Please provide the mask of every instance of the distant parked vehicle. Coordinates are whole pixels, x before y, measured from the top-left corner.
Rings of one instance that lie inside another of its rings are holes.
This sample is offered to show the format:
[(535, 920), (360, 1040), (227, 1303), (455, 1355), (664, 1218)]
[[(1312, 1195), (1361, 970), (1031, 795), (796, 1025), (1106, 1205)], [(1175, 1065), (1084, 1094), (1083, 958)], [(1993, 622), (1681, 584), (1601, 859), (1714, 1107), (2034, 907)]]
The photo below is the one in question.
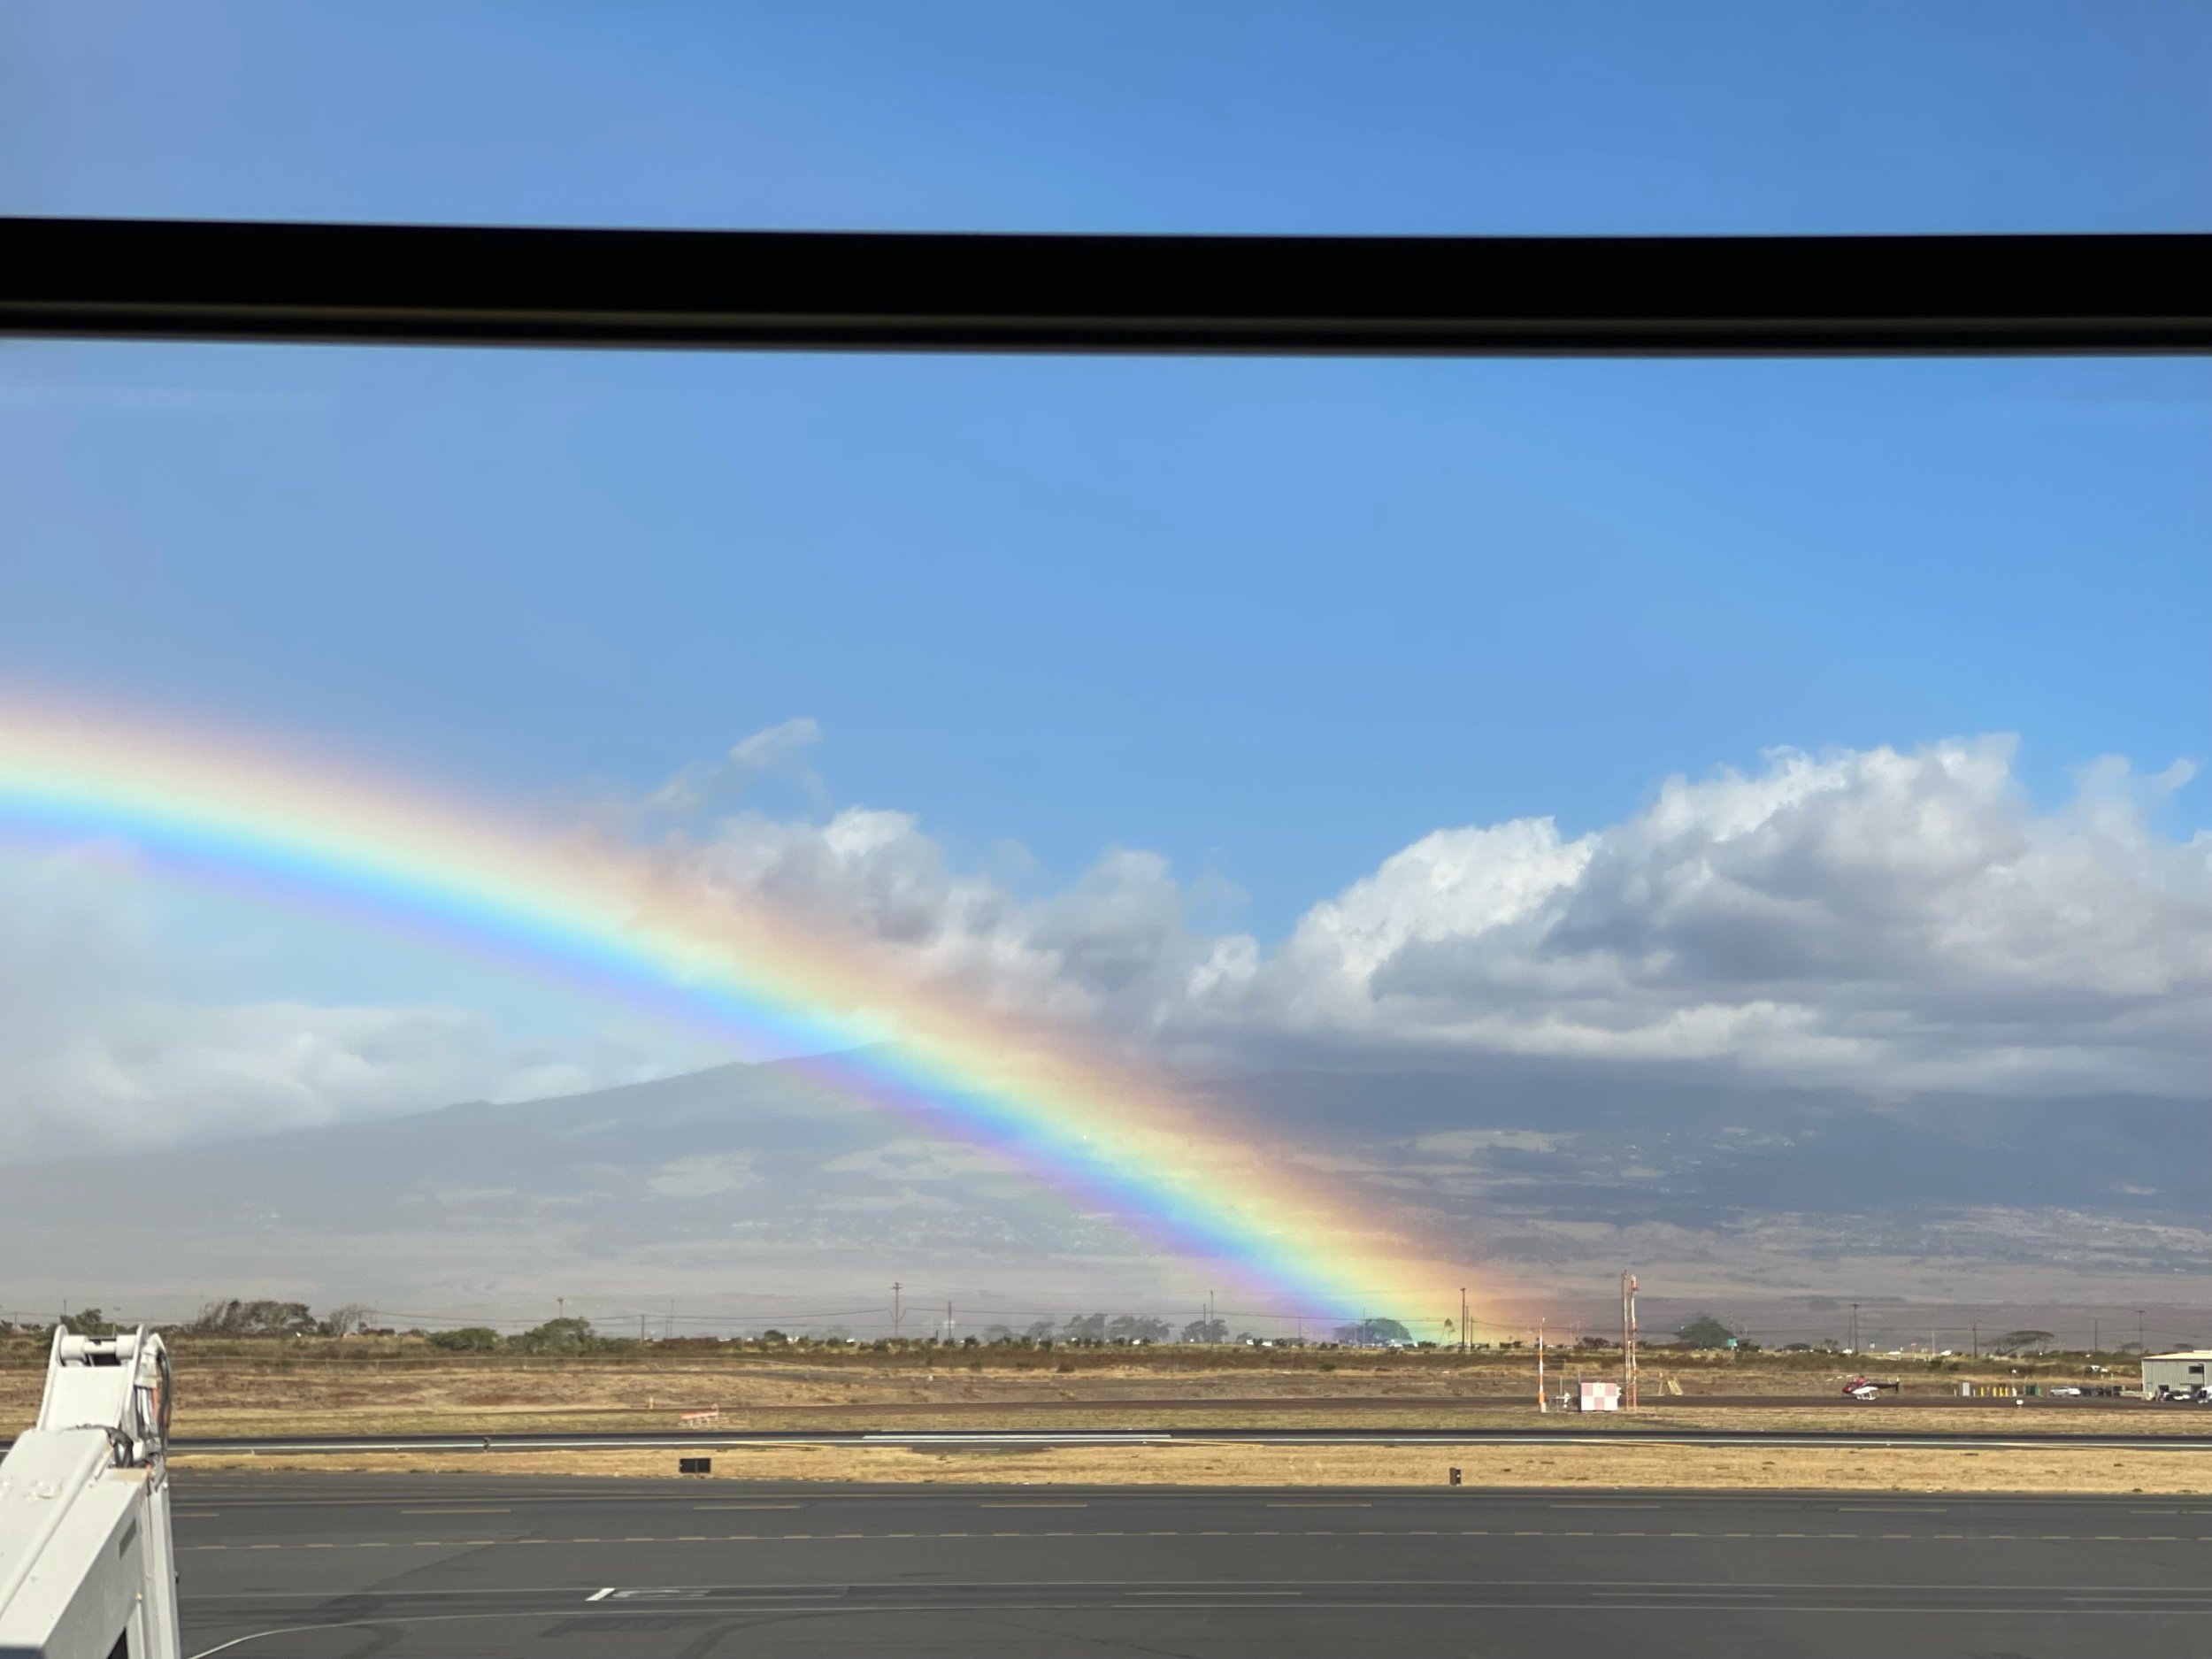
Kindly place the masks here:
[(2080, 1386), (2057, 1386), (2047, 1390), (2048, 1394), (2054, 1397), (2080, 1397), (2085, 1392)]

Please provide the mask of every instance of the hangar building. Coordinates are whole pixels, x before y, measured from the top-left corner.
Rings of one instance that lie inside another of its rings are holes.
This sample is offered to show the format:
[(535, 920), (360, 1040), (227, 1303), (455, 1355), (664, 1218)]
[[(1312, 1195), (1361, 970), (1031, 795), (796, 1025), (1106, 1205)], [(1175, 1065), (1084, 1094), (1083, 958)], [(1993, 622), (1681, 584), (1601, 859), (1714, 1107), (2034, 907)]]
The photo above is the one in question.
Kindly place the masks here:
[(2196, 1350), (2145, 1356), (2141, 1362), (2143, 1398), (2154, 1399), (2178, 1394), (2191, 1394), (2212, 1383), (2212, 1350)]

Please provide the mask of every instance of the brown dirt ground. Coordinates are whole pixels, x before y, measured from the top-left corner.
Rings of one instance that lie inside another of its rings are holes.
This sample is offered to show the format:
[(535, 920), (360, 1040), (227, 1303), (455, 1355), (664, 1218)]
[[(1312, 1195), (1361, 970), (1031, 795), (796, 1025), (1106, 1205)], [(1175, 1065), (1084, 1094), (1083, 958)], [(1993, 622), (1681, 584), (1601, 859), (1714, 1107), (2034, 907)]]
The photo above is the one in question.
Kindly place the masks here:
[[(981, 1452), (797, 1447), (714, 1449), (715, 1479), (1086, 1485), (1343, 1486), (1442, 1486), (1455, 1461), (1473, 1486), (1967, 1493), (2065, 1493), (2199, 1495), (2212, 1492), (2212, 1455), (2057, 1446), (1960, 1452), (1878, 1447), (1862, 1448), (1613, 1446), (1546, 1448), (1372, 1448), (1171, 1446)], [(446, 1456), (339, 1455), (295, 1458), (192, 1454), (178, 1457), (180, 1468), (664, 1477), (674, 1473), (673, 1453), (594, 1453)]]

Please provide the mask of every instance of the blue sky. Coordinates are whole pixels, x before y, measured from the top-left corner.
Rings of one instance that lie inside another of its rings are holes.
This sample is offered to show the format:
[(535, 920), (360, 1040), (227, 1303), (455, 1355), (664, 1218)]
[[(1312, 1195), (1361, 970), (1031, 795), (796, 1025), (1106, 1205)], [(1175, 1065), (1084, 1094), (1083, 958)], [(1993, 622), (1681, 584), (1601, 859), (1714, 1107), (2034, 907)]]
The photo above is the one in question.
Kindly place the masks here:
[(2212, 13), (2193, 1), (1807, 4), (456, 4), (83, 5), (6, 4), (0, 183), (12, 210), (682, 224), (1354, 232), (2201, 229), (2212, 201), (2201, 69), (2212, 50)]
[[(1548, 812), (1573, 831), (1620, 819), (1668, 772), (1748, 764), (1768, 745), (1855, 746), (2016, 730), (2038, 793), (2106, 751), (2153, 768), (2212, 751), (2203, 650), (2212, 605), (2212, 370), (2200, 361), (1550, 364), (886, 359), (24, 346), (0, 349), (0, 486), (10, 503), (0, 678), (291, 731), (477, 791), (542, 800), (603, 779), (643, 787), (764, 726), (811, 715), (833, 798), (910, 810), (964, 861), (1018, 841), (1064, 879), (1110, 844), (1153, 849), (1246, 895), (1220, 918), (1267, 934), (1428, 829)], [(2200, 5), (883, 7), (46, 6), (0, 2), (0, 211), (777, 227), (1390, 232), (2212, 229), (2212, 10)], [(2206, 822), (2201, 784), (2166, 809), (2175, 830)]]

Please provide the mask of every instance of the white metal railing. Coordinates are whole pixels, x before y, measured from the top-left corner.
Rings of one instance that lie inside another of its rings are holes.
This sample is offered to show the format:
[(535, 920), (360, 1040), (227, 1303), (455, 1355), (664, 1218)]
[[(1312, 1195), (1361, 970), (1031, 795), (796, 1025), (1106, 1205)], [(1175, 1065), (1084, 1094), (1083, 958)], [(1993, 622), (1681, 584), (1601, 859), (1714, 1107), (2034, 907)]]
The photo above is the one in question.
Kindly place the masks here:
[(0, 1461), (0, 1659), (181, 1659), (165, 1449), (171, 1401), (171, 1371), (165, 1345), (142, 1327), (133, 1334), (96, 1339), (57, 1326), (39, 1417)]

